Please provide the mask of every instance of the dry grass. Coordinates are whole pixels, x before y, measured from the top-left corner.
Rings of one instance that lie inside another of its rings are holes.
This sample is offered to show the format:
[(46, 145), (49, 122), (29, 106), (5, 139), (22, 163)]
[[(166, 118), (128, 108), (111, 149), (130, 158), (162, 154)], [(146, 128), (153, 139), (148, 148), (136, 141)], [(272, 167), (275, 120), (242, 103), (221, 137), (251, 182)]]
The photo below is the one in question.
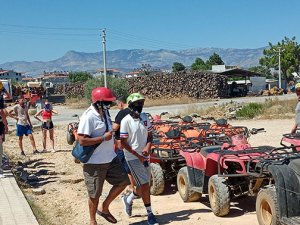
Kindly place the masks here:
[(71, 99), (66, 99), (66, 104), (71, 108), (77, 109), (86, 108), (89, 106), (89, 102), (84, 98), (69, 98)]
[[(256, 113), (255, 119), (291, 119), (295, 117), (295, 109), (297, 102), (297, 100), (280, 100), (277, 98), (273, 99), (266, 100), (264, 103), (254, 103), (260, 106), (262, 108), (258, 114), (258, 116)], [(203, 117), (216, 117), (216, 115), (221, 115), (226, 111), (226, 104), (225, 104), (223, 105), (217, 106), (213, 106), (205, 109), (192, 105), (188, 106), (185, 110), (179, 111), (180, 116), (190, 115), (195, 113)], [(250, 119), (247, 117), (248, 113), (246, 113), (244, 117), (242, 115), (240, 119)], [(228, 103), (227, 105), (230, 104), (234, 105), (235, 104), (233, 101), (232, 103)], [(248, 104), (243, 104), (243, 106), (249, 106), (249, 102)]]

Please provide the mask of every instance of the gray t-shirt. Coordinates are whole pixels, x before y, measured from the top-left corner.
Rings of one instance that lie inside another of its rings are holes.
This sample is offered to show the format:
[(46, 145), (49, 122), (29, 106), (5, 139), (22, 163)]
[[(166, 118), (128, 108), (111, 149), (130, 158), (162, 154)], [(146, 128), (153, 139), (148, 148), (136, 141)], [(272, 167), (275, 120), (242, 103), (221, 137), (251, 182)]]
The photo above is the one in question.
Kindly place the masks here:
[(27, 118), (28, 112), (28, 107), (25, 105), (24, 109), (21, 105), (18, 104), (14, 106), (13, 109), (18, 119), (18, 120), (17, 124), (20, 125), (24, 126), (29, 125), (28, 120), (28, 116)]

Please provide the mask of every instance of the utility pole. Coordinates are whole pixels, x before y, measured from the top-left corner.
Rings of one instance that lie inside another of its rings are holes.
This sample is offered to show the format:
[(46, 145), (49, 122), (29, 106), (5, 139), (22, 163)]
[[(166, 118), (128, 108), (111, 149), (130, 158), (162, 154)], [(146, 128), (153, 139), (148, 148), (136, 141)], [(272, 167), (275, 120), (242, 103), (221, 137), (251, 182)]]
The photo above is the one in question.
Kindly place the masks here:
[(104, 77), (104, 86), (107, 87), (106, 75), (107, 71), (106, 66), (106, 29), (102, 29), (102, 36), (103, 52), (103, 61)]
[(282, 52), (286, 49), (282, 49), (282, 47), (278, 47), (278, 48), (277, 52), (275, 49), (274, 51), (279, 54), (279, 74), (278, 72), (279, 78), (279, 88), (281, 88), (281, 52)]

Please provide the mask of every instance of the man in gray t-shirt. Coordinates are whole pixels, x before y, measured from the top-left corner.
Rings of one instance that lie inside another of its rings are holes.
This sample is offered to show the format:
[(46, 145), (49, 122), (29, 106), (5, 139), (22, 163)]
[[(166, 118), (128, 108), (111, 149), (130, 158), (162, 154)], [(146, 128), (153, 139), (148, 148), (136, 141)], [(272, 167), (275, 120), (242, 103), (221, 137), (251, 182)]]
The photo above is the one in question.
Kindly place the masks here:
[[(33, 154), (39, 153), (37, 150), (32, 132), (32, 126), (30, 118), (28, 112), (28, 108), (25, 103), (24, 99), (20, 97), (17, 104), (13, 107), (13, 109), (9, 111), (9, 116), (17, 120), (17, 125), (16, 134), (19, 138), (19, 145), (21, 152), (21, 156), (25, 156), (23, 145), (22, 140), (23, 142), (23, 136), (29, 136), (30, 141), (33, 148)], [(14, 115), (12, 114), (14, 111)]]

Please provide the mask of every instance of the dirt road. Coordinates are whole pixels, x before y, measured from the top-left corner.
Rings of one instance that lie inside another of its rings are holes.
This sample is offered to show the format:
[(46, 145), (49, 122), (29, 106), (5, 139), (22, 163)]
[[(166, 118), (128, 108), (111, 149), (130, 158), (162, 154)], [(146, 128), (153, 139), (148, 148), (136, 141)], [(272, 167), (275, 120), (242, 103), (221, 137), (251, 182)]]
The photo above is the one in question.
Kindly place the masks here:
[[(55, 139), (58, 152), (54, 153), (45, 153), (37, 155), (32, 155), (29, 140), (25, 138), (25, 152), (28, 153), (26, 160), (33, 160), (27, 167), (38, 170), (43, 169), (54, 171), (51, 175), (44, 175), (40, 176), (40, 182), (39, 186), (46, 190), (46, 194), (39, 196), (32, 195), (30, 189), (24, 189), (27, 198), (35, 203), (45, 215), (44, 216), (42, 224), (51, 225), (49, 224), (82, 225), (88, 224), (88, 220), (87, 195), (85, 186), (82, 180), (82, 169), (80, 165), (74, 163), (70, 152), (71, 146), (66, 144), (65, 133), (65, 126), (57, 126), (55, 132)], [(207, 196), (203, 196), (199, 202), (188, 203), (184, 203), (181, 199), (174, 184), (169, 186), (168, 190), (161, 196), (153, 196), (152, 201), (154, 211), (158, 218), (161, 224), (176, 224), (227, 225), (257, 225), (255, 210), (255, 198), (247, 198), (235, 199), (232, 203), (231, 211), (229, 215), (223, 218), (216, 217), (210, 210)], [(260, 145), (271, 145), (278, 146), (282, 134), (289, 132), (293, 122), (292, 120), (251, 120), (247, 121), (233, 121), (232, 124), (237, 125), (243, 125), (253, 128), (264, 127), (267, 132), (261, 134), (255, 135), (250, 138), (250, 143), (255, 146)], [(128, 219), (123, 212), (123, 206), (119, 197), (111, 206), (111, 211), (118, 221), (118, 224), (146, 224), (145, 210), (140, 199), (135, 201), (133, 211), (134, 216)], [(12, 133), (7, 139), (5, 146), (5, 152), (9, 154), (15, 160), (19, 158), (19, 152), (17, 143), (17, 139)], [(34, 133), (39, 150), (42, 148), (41, 137), (41, 132), (37, 129)], [(103, 193), (103, 197), (107, 194), (110, 186), (106, 183)], [(107, 224), (107, 222), (98, 216), (98, 224)]]

